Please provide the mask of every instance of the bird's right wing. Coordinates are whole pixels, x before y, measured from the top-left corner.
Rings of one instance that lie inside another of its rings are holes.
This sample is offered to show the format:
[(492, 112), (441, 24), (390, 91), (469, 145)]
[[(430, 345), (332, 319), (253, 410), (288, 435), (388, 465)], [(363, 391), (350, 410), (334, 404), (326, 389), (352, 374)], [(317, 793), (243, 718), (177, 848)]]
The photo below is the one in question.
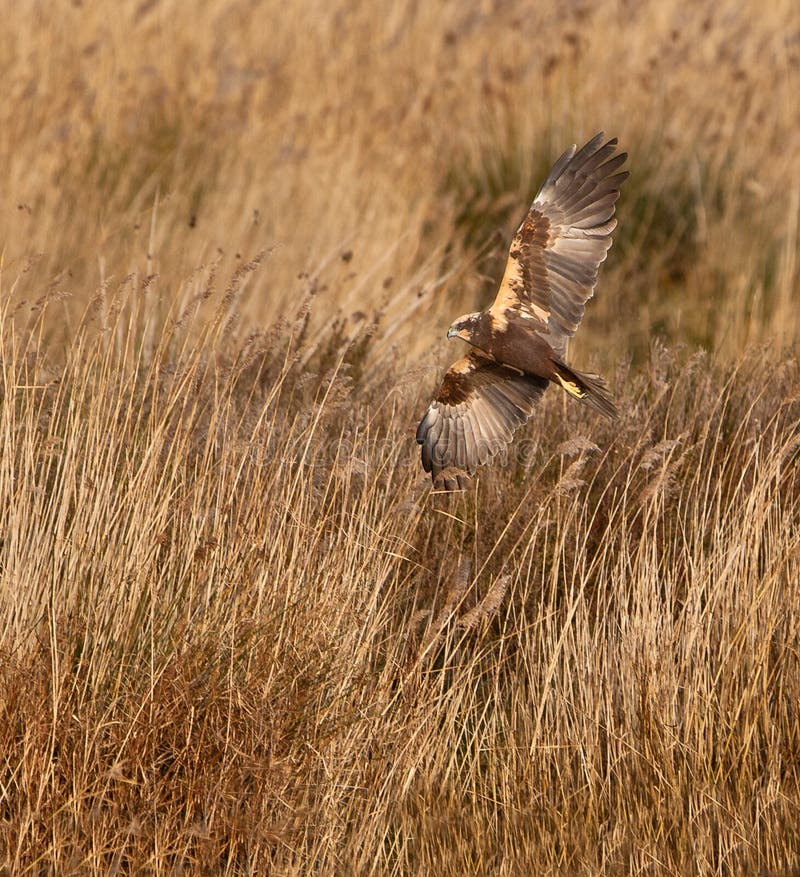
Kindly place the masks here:
[(612, 242), (611, 234), (617, 224), (614, 215), (620, 185), (628, 176), (628, 172), (617, 172), (628, 156), (625, 152), (616, 154), (616, 137), (601, 145), (605, 135), (601, 131), (577, 152), (573, 145), (555, 163), (513, 239), (504, 275), (491, 311), (501, 319), (507, 310), (512, 310), (533, 321), (532, 327), (543, 334), (556, 352), (563, 357), (567, 339), (574, 334), (584, 314), (586, 301), (593, 295), (600, 265), (605, 259)]
[(420, 444), (423, 469), (431, 474), (435, 485), (439, 482), (447, 490), (464, 489), (468, 484), (468, 477), (510, 442), (515, 430), (527, 421), (548, 384), (548, 379), (531, 376), (495, 362), (476, 348), (466, 356), (454, 363), (447, 372), (437, 393), (417, 429), (416, 440)]

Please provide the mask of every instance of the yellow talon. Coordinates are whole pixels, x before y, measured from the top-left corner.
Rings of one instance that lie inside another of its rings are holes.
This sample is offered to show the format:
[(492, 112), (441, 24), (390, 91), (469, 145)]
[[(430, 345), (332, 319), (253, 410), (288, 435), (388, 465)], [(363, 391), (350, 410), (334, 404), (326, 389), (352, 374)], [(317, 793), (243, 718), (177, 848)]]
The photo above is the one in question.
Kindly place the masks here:
[(563, 388), (571, 395), (579, 399), (583, 398), (587, 395), (575, 382), (566, 380), (556, 372), (555, 376)]

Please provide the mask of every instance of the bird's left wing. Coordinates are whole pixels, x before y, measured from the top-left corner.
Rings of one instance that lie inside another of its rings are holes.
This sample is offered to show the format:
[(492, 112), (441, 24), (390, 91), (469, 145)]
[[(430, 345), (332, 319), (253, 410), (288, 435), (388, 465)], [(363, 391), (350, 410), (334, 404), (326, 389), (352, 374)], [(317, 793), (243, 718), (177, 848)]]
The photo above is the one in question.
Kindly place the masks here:
[(548, 384), (546, 379), (528, 375), (494, 361), (477, 349), (473, 349), (467, 356), (454, 363), (447, 372), (437, 393), (417, 429), (416, 440), (420, 444), (423, 469), (431, 474), (435, 485), (439, 482), (446, 490), (463, 489), (468, 485), (468, 477), (510, 442), (515, 430), (527, 421)]

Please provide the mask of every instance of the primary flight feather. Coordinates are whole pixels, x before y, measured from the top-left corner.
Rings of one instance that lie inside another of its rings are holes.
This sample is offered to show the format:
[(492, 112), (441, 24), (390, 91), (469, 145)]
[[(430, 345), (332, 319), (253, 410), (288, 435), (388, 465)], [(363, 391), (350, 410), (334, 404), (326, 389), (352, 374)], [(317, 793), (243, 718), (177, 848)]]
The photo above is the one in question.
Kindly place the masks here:
[(511, 441), (514, 431), (528, 420), (549, 383), (559, 384), (566, 392), (613, 418), (617, 412), (601, 378), (578, 372), (564, 362), (567, 342), (582, 321), (586, 301), (593, 296), (600, 264), (605, 260), (616, 224), (614, 214), (620, 186), (629, 174), (620, 170), (628, 155), (617, 151), (617, 138), (605, 142), (601, 131), (579, 150), (573, 145), (556, 161), (513, 239), (506, 267), (495, 301), (487, 310), (458, 318), (450, 327), (447, 338), (459, 337), (472, 345), (472, 351), (449, 368), (435, 397), (419, 425), (416, 436), (421, 448), (423, 468), (447, 490), (465, 488), (469, 476)]

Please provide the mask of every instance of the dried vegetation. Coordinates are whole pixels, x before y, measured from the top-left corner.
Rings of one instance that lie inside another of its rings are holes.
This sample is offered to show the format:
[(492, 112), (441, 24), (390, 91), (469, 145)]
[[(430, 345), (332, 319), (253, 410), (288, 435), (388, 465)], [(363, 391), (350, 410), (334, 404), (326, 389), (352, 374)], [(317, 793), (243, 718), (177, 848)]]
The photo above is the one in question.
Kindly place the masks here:
[[(0, 868), (4, 873), (547, 874), (795, 874), (800, 863), (800, 417), (798, 218), (800, 198), (800, 12), (787, 0), (757, 9), (746, 4), (566, 3), (551, 13), (522, 3), (372, 4), (212, 0), (199, 11), (173, 0), (65, 5), (58, 15), (34, 0), (8, 11), (0, 34), (2, 191), (6, 192), (0, 316)], [(412, 432), (452, 348), (441, 340), (451, 317), (488, 299), (512, 228), (555, 153), (605, 127), (632, 153), (616, 243), (572, 354), (609, 375), (623, 415), (612, 425), (551, 391), (513, 449), (465, 495), (433, 495), (418, 463)]]

